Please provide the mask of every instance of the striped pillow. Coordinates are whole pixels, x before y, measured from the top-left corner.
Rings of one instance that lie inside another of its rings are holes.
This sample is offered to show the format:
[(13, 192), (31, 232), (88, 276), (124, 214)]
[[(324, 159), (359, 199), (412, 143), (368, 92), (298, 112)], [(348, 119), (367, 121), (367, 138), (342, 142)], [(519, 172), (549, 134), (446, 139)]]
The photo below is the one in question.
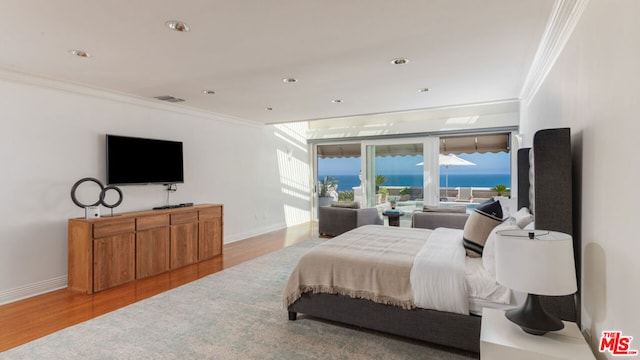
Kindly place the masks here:
[(463, 232), (464, 246), (468, 257), (481, 257), (486, 242), (489, 235), (493, 228), (501, 223), (503, 217), (502, 208), (499, 201), (491, 200), (478, 206), (473, 213), (471, 213), (465, 224)]

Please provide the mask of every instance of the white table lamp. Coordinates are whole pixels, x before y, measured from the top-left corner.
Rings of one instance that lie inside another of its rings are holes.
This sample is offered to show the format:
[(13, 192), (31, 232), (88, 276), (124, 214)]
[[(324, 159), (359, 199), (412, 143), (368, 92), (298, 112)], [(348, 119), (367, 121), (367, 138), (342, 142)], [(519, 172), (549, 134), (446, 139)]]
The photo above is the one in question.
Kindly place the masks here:
[(521, 327), (525, 332), (536, 335), (543, 335), (549, 331), (557, 331), (564, 327), (562, 321), (545, 311), (539, 300), (539, 295), (554, 296), (574, 294), (577, 290), (572, 236), (564, 233), (540, 230), (505, 230), (498, 231), (495, 245), (496, 255), (496, 276), (497, 282), (512, 289), (528, 293), (525, 303), (519, 308), (508, 310), (504, 313), (508, 319)]

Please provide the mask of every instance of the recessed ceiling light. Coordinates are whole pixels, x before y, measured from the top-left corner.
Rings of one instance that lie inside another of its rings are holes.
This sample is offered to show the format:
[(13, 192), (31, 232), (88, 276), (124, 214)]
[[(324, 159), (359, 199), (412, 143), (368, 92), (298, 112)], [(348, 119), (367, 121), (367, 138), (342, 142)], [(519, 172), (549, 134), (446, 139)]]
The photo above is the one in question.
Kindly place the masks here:
[(408, 63), (409, 61), (408, 59), (404, 58), (396, 58), (391, 61), (392, 64), (399, 65), (403, 65)]
[(203, 90), (203, 93), (206, 94), (211, 94), (209, 95), (215, 94), (215, 91), (211, 90)]
[(165, 23), (167, 27), (171, 29), (172, 30), (180, 32), (186, 32), (190, 31), (190, 26), (185, 23), (181, 21), (177, 21), (173, 20), (174, 21), (168, 21)]
[(77, 50), (69, 50), (69, 52), (70, 54), (78, 56), (78, 57), (87, 58), (91, 57), (91, 55), (85, 51), (75, 49)]
[(288, 83), (294, 83), (298, 81), (297, 79), (293, 78), (283, 78), (283, 82)]
[(340, 103), (344, 102), (340, 99), (336, 99), (332, 100), (332, 103)]
[(428, 88), (422, 88), (418, 89), (418, 92), (428, 92), (431, 90)]

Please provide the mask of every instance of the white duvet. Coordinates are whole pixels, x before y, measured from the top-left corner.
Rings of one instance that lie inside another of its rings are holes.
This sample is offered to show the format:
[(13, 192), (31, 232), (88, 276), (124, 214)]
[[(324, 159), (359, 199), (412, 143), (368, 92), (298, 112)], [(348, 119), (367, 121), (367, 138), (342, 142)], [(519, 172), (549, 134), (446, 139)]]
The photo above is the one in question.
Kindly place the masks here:
[(433, 231), (415, 258), (410, 275), (410, 279), (415, 305), (422, 308), (464, 314), (469, 314), (469, 298), (465, 276), (466, 267), (465, 262), (466, 255), (463, 245), (462, 230), (443, 228), (438, 228)]

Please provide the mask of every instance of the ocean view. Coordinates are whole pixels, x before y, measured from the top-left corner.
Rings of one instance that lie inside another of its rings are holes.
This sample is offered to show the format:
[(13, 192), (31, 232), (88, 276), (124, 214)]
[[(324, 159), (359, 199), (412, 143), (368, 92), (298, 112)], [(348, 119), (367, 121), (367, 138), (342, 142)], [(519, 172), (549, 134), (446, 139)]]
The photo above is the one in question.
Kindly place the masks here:
[[(498, 184), (503, 184), (510, 188), (510, 174), (449, 174), (448, 179), (448, 184), (450, 188), (461, 187), (482, 187), (491, 188)], [(423, 185), (423, 180), (422, 175), (407, 174), (405, 175), (386, 175), (387, 181), (380, 186), (396, 186), (419, 187)], [(338, 175), (324, 174), (319, 176), (319, 182), (325, 177), (335, 177), (338, 181), (338, 191), (350, 190), (354, 187), (360, 185), (360, 181), (358, 175)], [(441, 174), (440, 179), (440, 187), (445, 187), (445, 174)]]

